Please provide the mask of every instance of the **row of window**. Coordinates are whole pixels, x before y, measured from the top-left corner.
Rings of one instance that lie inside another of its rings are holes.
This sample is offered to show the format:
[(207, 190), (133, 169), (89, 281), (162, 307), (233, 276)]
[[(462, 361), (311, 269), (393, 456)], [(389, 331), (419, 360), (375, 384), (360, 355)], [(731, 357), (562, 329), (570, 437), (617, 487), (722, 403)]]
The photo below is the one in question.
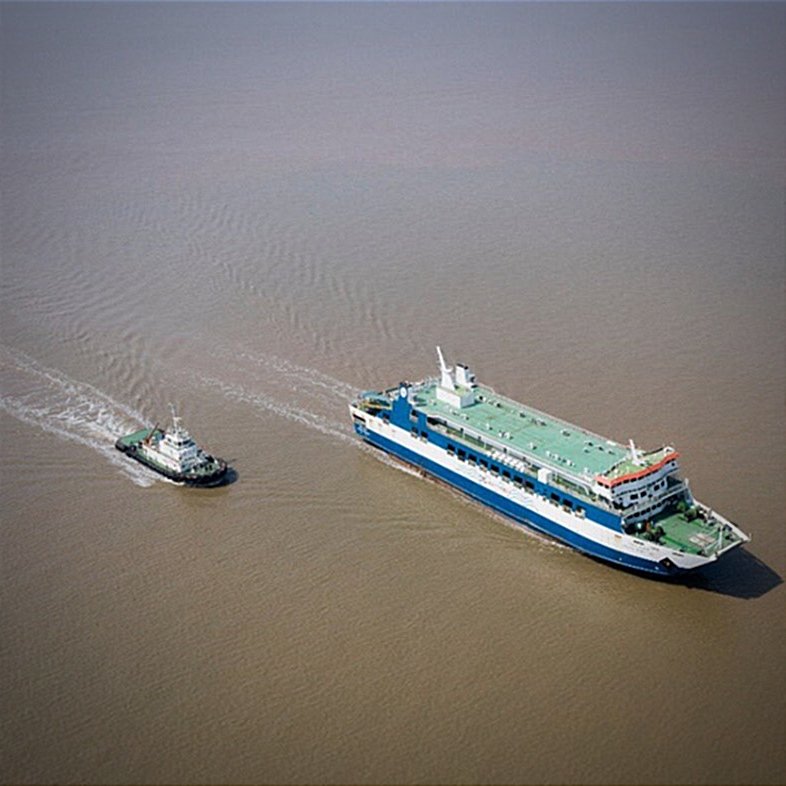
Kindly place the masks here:
[[(636, 500), (640, 498), (644, 499), (649, 496), (649, 489), (644, 489), (638, 492), (634, 492), (630, 493), (630, 500)], [(651, 490), (654, 492), (660, 489), (666, 485), (666, 480), (665, 478), (653, 485)]]
[[(466, 462), (472, 466), (477, 466), (483, 471), (489, 471), (496, 477), (501, 477), (505, 481), (512, 482), (517, 488), (525, 488), (532, 493), (536, 491), (534, 483), (530, 480), (524, 478), (520, 475), (511, 473), (508, 469), (490, 462), (486, 458), (480, 457), (449, 442), (447, 448), (448, 454), (456, 457), (459, 461)], [(567, 510), (573, 510), (574, 506), (572, 501), (555, 493), (550, 493), (550, 500), (557, 505), (561, 505)], [(428, 432), (413, 426), (410, 431), (413, 438), (418, 438), (422, 441), (428, 441)], [(585, 510), (581, 505), (576, 505), (575, 510), (579, 515), (585, 515)]]
[(457, 448), (454, 444), (448, 443), (447, 449), (448, 455), (455, 456), (461, 461), (465, 461), (471, 465), (476, 466), (480, 466), (481, 469), (490, 471), (493, 475), (497, 476), (501, 475), (504, 479), (511, 480), (518, 486), (525, 485), (529, 490), (534, 490), (534, 484), (518, 475), (512, 475), (510, 471), (497, 465), (490, 463), (487, 459), (478, 457), (472, 453), (468, 453), (464, 448)]
[[(448, 443), (447, 451), (449, 455), (457, 457), (461, 461), (465, 461), (473, 466), (479, 466), (481, 470), (487, 470), (497, 477), (501, 476), (503, 480), (512, 481), (515, 486), (519, 488), (523, 487), (532, 492), (536, 491), (534, 483), (517, 474), (513, 474), (507, 469), (494, 464), (483, 458), (479, 458), (473, 454)], [(572, 501), (555, 493), (551, 493), (550, 499), (557, 504), (561, 505), (568, 510), (572, 510), (574, 506)], [(580, 515), (584, 515), (586, 509), (577, 505), (575, 509)]]

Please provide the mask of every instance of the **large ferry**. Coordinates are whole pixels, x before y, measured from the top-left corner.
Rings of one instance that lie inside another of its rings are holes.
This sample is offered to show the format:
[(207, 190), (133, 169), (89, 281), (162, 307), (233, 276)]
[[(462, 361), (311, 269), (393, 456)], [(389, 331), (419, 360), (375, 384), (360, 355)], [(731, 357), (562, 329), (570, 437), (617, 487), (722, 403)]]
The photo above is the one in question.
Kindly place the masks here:
[(671, 445), (644, 452), (631, 441), (627, 447), (501, 395), (478, 383), (467, 365), (448, 366), (438, 346), (440, 377), (359, 394), (350, 406), (354, 429), (367, 442), (445, 482), (515, 521), (544, 533), (591, 556), (638, 571), (664, 575), (684, 573), (717, 561), (722, 555), (751, 539), (732, 522), (693, 498), (688, 482), (679, 476), (679, 453)]
[(222, 485), (228, 482), (228, 466), (226, 462), (207, 453), (195, 443), (189, 432), (183, 426), (173, 407), (172, 412), (173, 425), (171, 430), (163, 430), (156, 426), (151, 429), (143, 429), (119, 438), (115, 445), (117, 449), (176, 483), (185, 485), (206, 487)]

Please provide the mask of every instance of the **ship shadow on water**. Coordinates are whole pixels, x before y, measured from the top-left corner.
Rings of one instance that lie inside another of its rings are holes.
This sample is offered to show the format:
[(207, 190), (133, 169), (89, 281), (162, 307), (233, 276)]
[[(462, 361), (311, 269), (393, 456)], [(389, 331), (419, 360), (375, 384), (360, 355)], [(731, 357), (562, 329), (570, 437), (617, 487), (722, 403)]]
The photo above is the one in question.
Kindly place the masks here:
[(699, 572), (676, 578), (671, 580), (690, 589), (696, 589), (748, 600), (761, 597), (783, 583), (783, 578), (775, 571), (743, 547), (727, 555), (718, 563), (706, 566)]
[(668, 576), (651, 573), (643, 573), (623, 565), (618, 565), (587, 555), (591, 559), (601, 565), (648, 580), (681, 586), (686, 588), (707, 591), (747, 600), (759, 598), (783, 583), (783, 578), (776, 572), (754, 555), (742, 549), (738, 549), (725, 556), (721, 562), (707, 565), (692, 573)]
[(239, 474), (236, 469), (230, 466), (228, 468), (222, 483), (218, 485), (218, 488), (221, 488), (229, 486), (235, 483), (239, 478)]

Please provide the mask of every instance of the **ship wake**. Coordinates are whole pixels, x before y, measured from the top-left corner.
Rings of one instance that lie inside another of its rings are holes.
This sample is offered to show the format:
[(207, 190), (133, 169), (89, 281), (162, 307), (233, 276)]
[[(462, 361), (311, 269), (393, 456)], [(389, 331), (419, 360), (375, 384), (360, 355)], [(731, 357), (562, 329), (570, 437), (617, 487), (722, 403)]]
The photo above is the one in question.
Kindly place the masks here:
[(216, 391), (226, 398), (287, 419), (334, 439), (362, 450), (386, 465), (406, 474), (444, 487), (456, 500), (549, 547), (570, 549), (524, 523), (516, 522), (494, 511), (416, 467), (389, 454), (356, 437), (345, 416), (347, 403), (357, 392), (357, 387), (318, 371), (272, 355), (259, 354), (244, 350), (232, 354), (228, 349), (222, 356), (232, 358), (232, 367), (226, 370), (226, 378), (220, 379), (214, 375), (191, 372), (189, 382)]
[(255, 408), (268, 411), (292, 421), (297, 422), (321, 433), (339, 440), (351, 443), (356, 442), (338, 421), (321, 414), (316, 413), (304, 407), (286, 403), (280, 399), (261, 391), (253, 391), (241, 384), (227, 382), (210, 376), (198, 376), (192, 381), (218, 391), (228, 399), (251, 405)]
[(89, 384), (72, 379), (62, 372), (45, 366), (21, 351), (0, 345), (0, 410), (22, 422), (63, 439), (86, 446), (98, 452), (138, 486), (149, 487), (157, 480), (153, 473), (124, 459), (114, 448), (114, 442), (125, 433), (148, 425), (141, 413), (116, 400)]
[(272, 355), (265, 355), (236, 349), (222, 354), (229, 364), (219, 374), (206, 370), (192, 369), (188, 376), (188, 383), (217, 391), (226, 399), (248, 405), (259, 412), (269, 412), (302, 425), (334, 439), (351, 444), (356, 443), (342, 418), (346, 408), (346, 403), (356, 391), (352, 386), (321, 372)]

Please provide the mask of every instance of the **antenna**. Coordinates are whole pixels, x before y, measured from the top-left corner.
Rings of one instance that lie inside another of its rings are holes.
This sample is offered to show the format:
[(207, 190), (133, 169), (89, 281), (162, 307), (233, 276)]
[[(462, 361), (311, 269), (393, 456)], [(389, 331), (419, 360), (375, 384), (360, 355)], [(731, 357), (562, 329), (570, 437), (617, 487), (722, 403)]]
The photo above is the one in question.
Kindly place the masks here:
[(641, 456), (637, 448), (635, 446), (632, 437), (629, 441), (629, 445), (630, 449), (631, 459), (634, 465), (641, 466)]
[[(718, 542), (716, 547), (716, 551), (720, 552), (723, 546), (723, 538), (725, 527), (723, 523), (719, 521), (718, 524)], [(712, 512), (710, 509), (708, 519), (712, 518)]]
[(441, 386), (449, 390), (454, 390), (454, 384), (451, 373), (451, 369), (447, 365), (445, 361), (440, 346), (436, 347), (439, 360), (441, 375)]
[(146, 444), (150, 444), (158, 428), (158, 422), (156, 422), (153, 428), (148, 435), (143, 441)]
[(169, 405), (172, 416), (173, 425), (176, 431), (180, 428), (180, 419), (177, 414), (175, 406), (170, 401)]
[(449, 368), (446, 363), (443, 356), (440, 346), (437, 346), (436, 349), (438, 356), (441, 372), (449, 371)]

